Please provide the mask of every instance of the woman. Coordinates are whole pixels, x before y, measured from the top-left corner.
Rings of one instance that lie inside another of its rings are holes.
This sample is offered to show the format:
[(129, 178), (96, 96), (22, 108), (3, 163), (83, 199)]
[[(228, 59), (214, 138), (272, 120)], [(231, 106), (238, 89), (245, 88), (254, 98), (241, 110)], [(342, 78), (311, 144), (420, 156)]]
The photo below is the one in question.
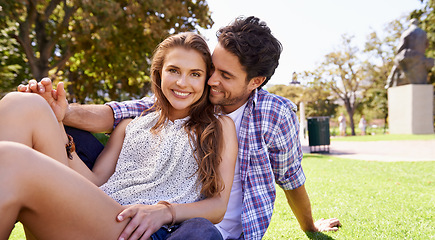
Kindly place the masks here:
[(361, 131), (361, 135), (365, 135), (366, 133), (367, 121), (365, 119), (364, 115), (362, 115), (358, 125)]
[(208, 99), (208, 86), (206, 82), (212, 71), (211, 58), (207, 45), (200, 36), (192, 33), (184, 33), (167, 38), (156, 48), (151, 69), (152, 87), (156, 97), (155, 112), (133, 120), (123, 120), (114, 131), (91, 172), (70, 148), (65, 152), (65, 144), (73, 145), (64, 132), (62, 122), (66, 106), (62, 82), (58, 86), (58, 99), (47, 97), (48, 104), (39, 95), (14, 93), (8, 95), (0, 101), (0, 110), (3, 116), (0, 120), (0, 151), (0, 213), (0, 239), (7, 238), (16, 220), (22, 221), (27, 235), (42, 239), (127, 239), (131, 232), (131, 239), (147, 239), (153, 234), (154, 239), (167, 238), (171, 233), (170, 226), (200, 216), (216, 224), (223, 218), (230, 193), (237, 153), (237, 143), (234, 124), (229, 118), (215, 115)]

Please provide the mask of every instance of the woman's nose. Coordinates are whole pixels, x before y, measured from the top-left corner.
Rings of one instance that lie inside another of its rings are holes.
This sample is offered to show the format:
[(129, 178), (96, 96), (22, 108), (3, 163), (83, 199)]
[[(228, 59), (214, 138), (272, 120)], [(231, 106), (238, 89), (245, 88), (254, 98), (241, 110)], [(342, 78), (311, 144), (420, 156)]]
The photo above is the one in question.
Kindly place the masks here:
[(184, 75), (180, 75), (180, 76), (177, 81), (178, 82), (176, 82), (178, 86), (185, 86), (186, 84), (186, 77)]

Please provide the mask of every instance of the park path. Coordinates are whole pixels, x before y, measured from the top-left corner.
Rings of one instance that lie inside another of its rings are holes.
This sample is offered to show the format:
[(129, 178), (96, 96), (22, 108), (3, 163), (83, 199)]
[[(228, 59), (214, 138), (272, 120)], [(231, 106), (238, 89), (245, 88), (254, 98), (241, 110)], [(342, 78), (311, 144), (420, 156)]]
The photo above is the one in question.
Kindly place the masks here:
[[(330, 152), (328, 155), (332, 156), (371, 161), (435, 161), (435, 140), (415, 140), (381, 141), (370, 141), (366, 142), (352, 141), (332, 141), (329, 147)], [(302, 139), (302, 148), (304, 153), (310, 153), (307, 139)]]

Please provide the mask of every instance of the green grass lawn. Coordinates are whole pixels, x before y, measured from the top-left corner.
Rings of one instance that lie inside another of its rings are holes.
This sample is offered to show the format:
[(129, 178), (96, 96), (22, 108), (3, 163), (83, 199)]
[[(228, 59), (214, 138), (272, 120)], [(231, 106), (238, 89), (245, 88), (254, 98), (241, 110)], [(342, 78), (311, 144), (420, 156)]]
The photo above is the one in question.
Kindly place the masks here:
[[(277, 199), (271, 224), (264, 239), (378, 239), (435, 239), (435, 162), (380, 162), (352, 160), (313, 154), (305, 154), (303, 162), (303, 167), (307, 178), (306, 187), (311, 200), (314, 219), (338, 217), (343, 225), (339, 231), (320, 234), (306, 234), (300, 230), (298, 223), (287, 204), (283, 191), (277, 188)], [(18, 224), (10, 239), (24, 239), (21, 225)]]
[(319, 155), (306, 154), (303, 161), (303, 167), (307, 177), (306, 187), (311, 200), (314, 219), (338, 217), (343, 225), (339, 231), (320, 234), (305, 235), (299, 228), (297, 221), (287, 205), (283, 191), (277, 190), (277, 199), (271, 225), (264, 239), (435, 239), (435, 174), (435, 162), (379, 162), (352, 160)]

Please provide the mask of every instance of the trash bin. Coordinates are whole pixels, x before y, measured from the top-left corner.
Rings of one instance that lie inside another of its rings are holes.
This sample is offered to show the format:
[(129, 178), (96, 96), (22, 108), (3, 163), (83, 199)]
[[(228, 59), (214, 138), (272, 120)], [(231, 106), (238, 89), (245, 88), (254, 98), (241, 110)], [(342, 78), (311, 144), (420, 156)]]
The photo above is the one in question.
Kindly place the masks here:
[(310, 151), (312, 153), (329, 153), (330, 138), (329, 121), (329, 117), (309, 117), (311, 118), (307, 118), (308, 132), (308, 136)]

